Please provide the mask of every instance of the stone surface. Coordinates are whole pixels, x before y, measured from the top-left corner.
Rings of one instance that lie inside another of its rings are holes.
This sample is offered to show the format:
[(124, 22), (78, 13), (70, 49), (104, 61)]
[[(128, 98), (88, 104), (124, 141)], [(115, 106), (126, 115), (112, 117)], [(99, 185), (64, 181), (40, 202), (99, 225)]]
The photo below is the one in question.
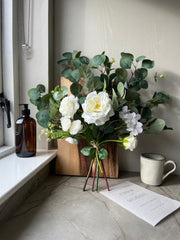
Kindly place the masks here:
[[(3, 240), (122, 240), (134, 240), (138, 239), (155, 240), (167, 240), (171, 239), (176, 240), (180, 240), (180, 210), (178, 210), (166, 218), (155, 227), (150, 225), (108, 199), (96, 192), (91, 192), (91, 186), (92, 178), (88, 180), (87, 191), (83, 192), (82, 190), (85, 178), (81, 177), (55, 176), (50, 176), (35, 193), (31, 195), (17, 211), (5, 222), (0, 225), (0, 239)], [(109, 185), (112, 186), (118, 184), (127, 180), (161, 194), (175, 199), (180, 201), (180, 177), (173, 176), (166, 180), (162, 186), (158, 187), (152, 187), (144, 185), (140, 180), (139, 176), (135, 174), (129, 174), (121, 173), (119, 179), (109, 179)], [(104, 179), (99, 179), (99, 190), (104, 189), (105, 185)]]

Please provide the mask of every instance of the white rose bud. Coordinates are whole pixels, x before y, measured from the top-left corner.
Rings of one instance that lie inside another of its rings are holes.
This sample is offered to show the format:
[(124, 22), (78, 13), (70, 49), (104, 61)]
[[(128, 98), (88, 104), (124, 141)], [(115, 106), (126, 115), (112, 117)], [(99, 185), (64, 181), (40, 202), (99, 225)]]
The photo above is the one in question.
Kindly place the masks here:
[(78, 98), (73, 95), (72, 95), (65, 97), (61, 102), (61, 104), (59, 110), (63, 117), (64, 116), (65, 116), (69, 118), (73, 118), (74, 115), (79, 108)]
[(78, 141), (76, 139), (69, 137), (65, 139), (65, 140), (71, 144), (78, 144)]
[(128, 150), (132, 151), (136, 148), (137, 144), (137, 140), (136, 137), (135, 137), (132, 135), (129, 136), (123, 139), (123, 143), (122, 143), (124, 148), (127, 150), (130, 149)]
[(61, 122), (62, 130), (64, 131), (68, 131), (71, 126), (71, 120), (70, 119), (66, 117), (62, 117), (60, 120)]
[(69, 130), (70, 134), (74, 135), (78, 133), (83, 127), (80, 120), (76, 120), (72, 122), (71, 125), (70, 129)]

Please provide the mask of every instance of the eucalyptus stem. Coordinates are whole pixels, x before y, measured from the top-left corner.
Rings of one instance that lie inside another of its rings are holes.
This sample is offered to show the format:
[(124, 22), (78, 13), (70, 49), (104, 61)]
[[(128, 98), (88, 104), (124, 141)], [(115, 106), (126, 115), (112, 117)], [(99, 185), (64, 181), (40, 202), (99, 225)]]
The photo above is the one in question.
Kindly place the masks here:
[(103, 172), (99, 159), (98, 154), (98, 147), (96, 150), (96, 160), (101, 172), (102, 174)]
[(96, 191), (98, 191), (98, 187), (99, 173), (99, 165), (97, 164), (96, 178)]
[(95, 159), (95, 166), (93, 176), (92, 189), (93, 192), (94, 190), (94, 185), (96, 173), (97, 165), (97, 161)]
[(108, 191), (110, 191), (107, 179), (104, 167), (103, 161), (101, 161), (103, 172), (106, 183), (106, 184)]
[(85, 182), (83, 189), (84, 192), (87, 184), (87, 182), (89, 178), (92, 167), (93, 163), (94, 160), (91, 160), (91, 162), (88, 172)]
[(99, 143), (99, 145), (101, 145), (108, 142), (114, 142), (121, 143), (123, 141), (121, 140), (115, 140), (107, 139), (109, 140), (105, 140)]

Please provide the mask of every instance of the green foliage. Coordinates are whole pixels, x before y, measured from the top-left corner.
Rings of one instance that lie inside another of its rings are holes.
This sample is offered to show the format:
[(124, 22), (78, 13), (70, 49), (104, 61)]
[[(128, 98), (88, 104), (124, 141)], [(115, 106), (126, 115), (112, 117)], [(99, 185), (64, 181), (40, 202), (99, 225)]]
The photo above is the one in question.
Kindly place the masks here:
[(137, 80), (143, 80), (147, 77), (148, 73), (147, 69), (143, 68), (139, 68), (141, 69), (137, 69), (135, 72), (135, 76)]
[[(102, 148), (104, 141), (113, 140), (117, 140), (120, 144), (122, 139), (128, 136), (129, 132), (125, 123), (119, 116), (119, 113), (125, 105), (130, 111), (141, 115), (141, 121), (146, 132), (151, 133), (158, 133), (169, 128), (165, 124), (164, 120), (160, 119), (156, 119), (153, 115), (154, 108), (161, 104), (165, 104), (169, 99), (169, 95), (164, 92), (155, 92), (150, 100), (143, 102), (141, 98), (141, 92), (145, 93), (151, 83), (150, 79), (148, 75), (151, 70), (154, 66), (154, 61), (149, 59), (142, 55), (136, 58), (130, 53), (122, 52), (119, 61), (120, 66), (116, 68), (113, 65), (115, 61), (114, 58), (110, 58), (103, 52), (91, 58), (81, 55), (81, 51), (74, 50), (73, 52), (67, 52), (63, 53), (63, 58), (57, 62), (61, 70), (61, 76), (67, 78), (71, 83), (70, 90), (72, 94), (78, 98), (79, 108), (71, 121), (76, 120), (80, 120), (84, 128), (78, 134), (73, 136), (68, 132), (62, 130), (61, 121), (62, 114), (59, 111), (61, 102), (68, 94), (68, 88), (64, 86), (57, 86), (49, 93), (45, 95), (45, 86), (40, 84), (28, 91), (30, 102), (36, 106), (38, 111), (36, 115), (37, 120), (40, 125), (47, 129), (46, 132), (48, 139), (72, 137), (76, 139), (83, 137), (92, 145), (82, 149), (82, 154), (93, 159), (97, 156), (97, 148), (98, 150), (98, 156), (100, 160), (107, 158), (107, 151)], [(101, 126), (97, 126), (94, 124), (90, 124), (84, 121), (82, 104), (85, 102), (87, 94), (94, 91), (98, 92), (106, 92), (110, 99), (115, 114), (109, 118), (106, 123)], [(166, 75), (154, 73), (154, 80), (156, 81), (165, 78)]]
[(125, 92), (124, 86), (122, 82), (119, 82), (117, 88), (118, 93), (121, 98), (124, 96), (124, 92)]
[(40, 110), (36, 115), (37, 121), (39, 125), (45, 128), (48, 128), (48, 123), (50, 119), (49, 112), (49, 110), (45, 110), (47, 109), (44, 110)]
[(80, 78), (80, 74), (78, 69), (76, 69), (72, 71), (71, 74), (71, 75), (73, 78), (74, 79), (78, 82), (79, 78)]
[(108, 153), (106, 149), (102, 148), (98, 151), (98, 153), (99, 159), (102, 160), (107, 158), (108, 157)]
[(126, 69), (124, 68), (117, 68), (115, 71), (117, 77), (120, 81), (125, 82), (126, 79), (128, 74)]
[(85, 86), (88, 90), (88, 92), (89, 92), (102, 89), (103, 84), (102, 83), (100, 79), (100, 77), (94, 77), (88, 81), (85, 85)]
[(81, 149), (81, 153), (85, 156), (90, 156), (90, 152), (93, 147), (89, 146), (87, 147), (85, 147)]
[(38, 89), (40, 93), (44, 93), (45, 91), (45, 86), (41, 84), (38, 84), (36, 87), (36, 89)]
[(164, 128), (165, 126), (165, 121), (162, 119), (156, 119), (155, 121), (151, 122), (150, 126), (149, 124), (149, 130), (148, 128), (147, 133), (156, 134), (160, 133)]
[(34, 88), (33, 88), (29, 90), (28, 93), (29, 98), (33, 101), (35, 101), (39, 99), (41, 95), (40, 91), (38, 90), (40, 89)]
[(116, 93), (114, 89), (112, 89), (112, 94), (113, 92), (112, 97), (112, 103), (113, 109), (117, 110), (115, 109), (117, 109), (119, 105), (118, 102), (118, 98)]
[(66, 78), (70, 77), (72, 73), (73, 70), (71, 68), (67, 68), (62, 71), (62, 76)]
[(136, 62), (139, 62), (145, 59), (147, 57), (143, 56), (140, 56), (136, 58)]
[(142, 68), (145, 68), (150, 69), (154, 67), (154, 61), (148, 59), (144, 59), (142, 62)]
[(121, 67), (126, 69), (130, 69), (133, 62), (134, 56), (133, 55), (129, 53), (123, 53), (125, 52), (121, 53), (120, 65)]
[(106, 58), (106, 56), (104, 55), (97, 55), (93, 57), (92, 62), (92, 66), (93, 68), (97, 68), (102, 64), (105, 62)]
[(70, 52), (65, 52), (64, 54), (63, 52), (63, 57), (67, 58), (69, 60), (73, 59), (72, 58), (72, 53)]
[(76, 96), (81, 92), (82, 86), (78, 83), (73, 83), (70, 87), (71, 93)]
[(148, 107), (144, 107), (142, 111), (142, 115), (141, 113), (142, 118), (146, 119), (150, 120), (148, 119), (151, 119), (152, 115), (152, 112), (150, 108)]

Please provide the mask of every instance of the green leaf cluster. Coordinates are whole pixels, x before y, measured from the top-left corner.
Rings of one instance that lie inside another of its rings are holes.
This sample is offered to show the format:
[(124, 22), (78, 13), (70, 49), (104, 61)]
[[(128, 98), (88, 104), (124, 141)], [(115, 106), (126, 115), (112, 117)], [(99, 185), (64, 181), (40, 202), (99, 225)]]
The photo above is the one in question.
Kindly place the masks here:
[[(81, 149), (81, 153), (85, 156), (90, 156), (91, 159), (95, 159), (96, 155), (96, 153), (97, 149), (91, 146), (87, 146), (89, 147), (83, 147), (85, 148)], [(106, 149), (105, 148), (102, 148), (98, 149), (98, 156), (99, 160), (102, 160), (107, 158), (108, 157), (108, 153)]]
[(45, 94), (45, 86), (41, 84), (39, 84), (35, 87), (37, 88), (33, 88), (28, 91), (28, 95), (30, 99), (30, 102), (37, 107), (38, 111), (36, 115), (37, 120), (38, 124), (44, 128), (48, 128), (48, 123), (53, 119), (55, 120), (58, 113), (59, 106), (60, 102), (61, 99), (68, 94), (68, 88), (64, 86), (60, 87), (61, 86), (56, 86), (54, 90), (47, 94), (42, 95), (44, 92)]

